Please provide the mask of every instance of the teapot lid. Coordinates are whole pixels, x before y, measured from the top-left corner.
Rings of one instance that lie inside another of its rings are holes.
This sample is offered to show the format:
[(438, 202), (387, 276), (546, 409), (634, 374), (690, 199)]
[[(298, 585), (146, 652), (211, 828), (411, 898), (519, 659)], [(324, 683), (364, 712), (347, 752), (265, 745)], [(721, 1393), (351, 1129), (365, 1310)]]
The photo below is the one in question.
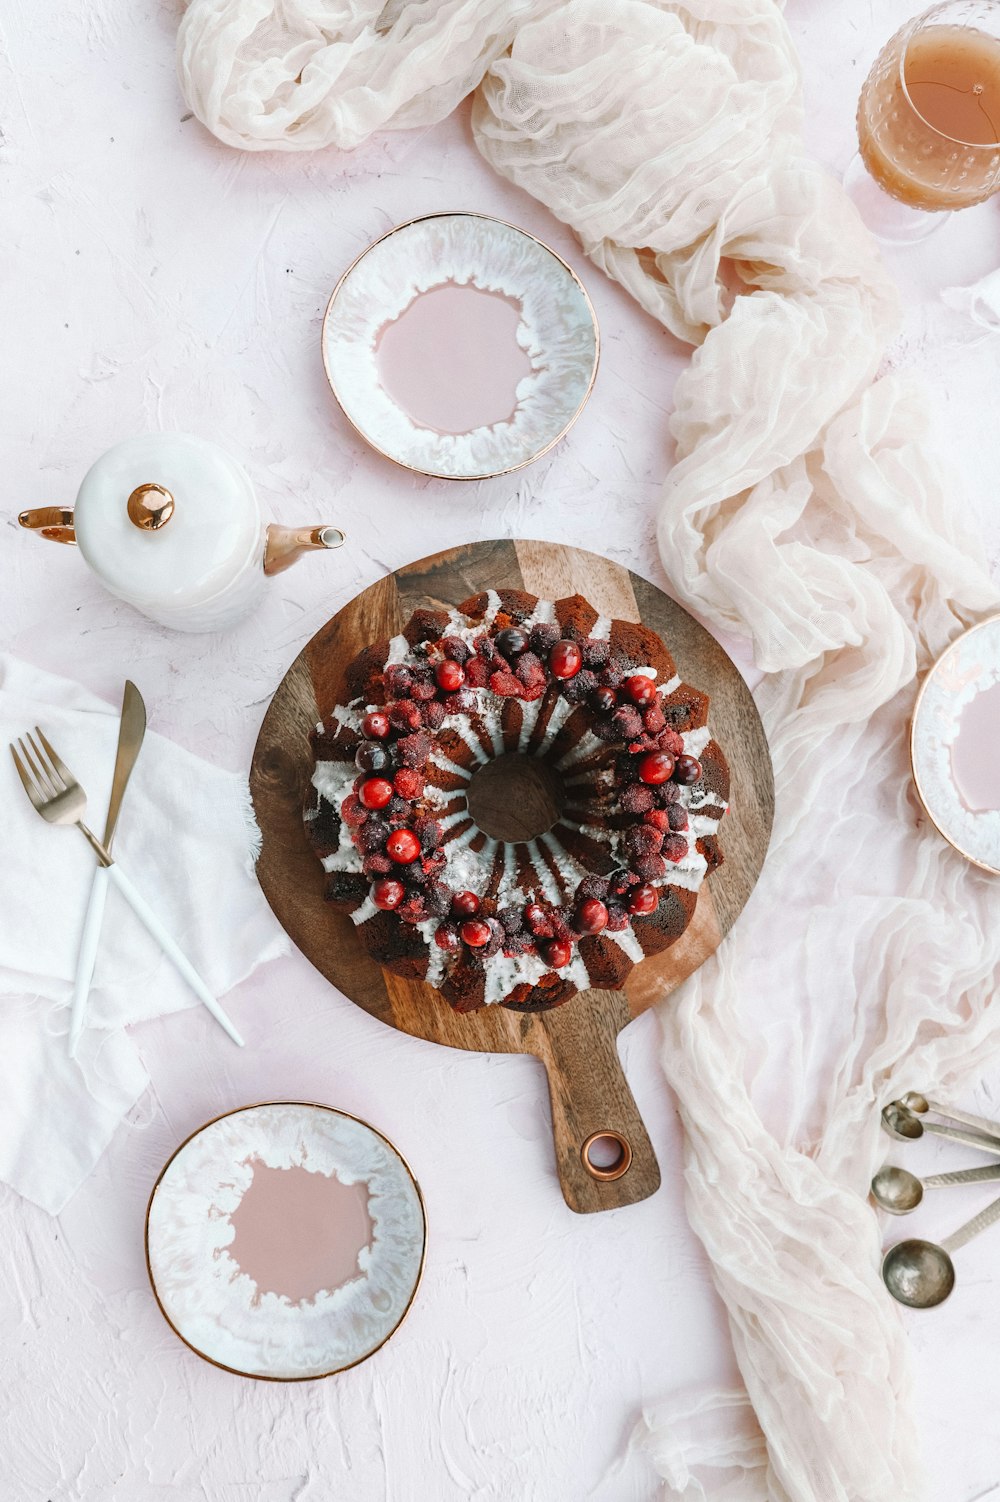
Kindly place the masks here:
[(239, 464), (216, 443), (190, 435), (174, 433), (149, 433), (123, 441), (99, 458), (86, 474), (79, 491), (73, 518), (77, 540), (87, 562), (114, 593), (138, 605), (199, 604), (224, 590), (251, 565), (262, 569), (262, 522), (251, 480)]

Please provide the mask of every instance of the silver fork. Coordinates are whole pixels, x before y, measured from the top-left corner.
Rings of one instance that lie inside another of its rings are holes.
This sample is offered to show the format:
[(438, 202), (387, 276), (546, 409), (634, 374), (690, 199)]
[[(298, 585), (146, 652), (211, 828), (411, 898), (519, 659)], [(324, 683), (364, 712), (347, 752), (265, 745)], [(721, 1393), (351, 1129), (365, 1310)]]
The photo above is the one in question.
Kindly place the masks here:
[(33, 806), (42, 817), (54, 825), (75, 825), (89, 841), (99, 860), (142, 922), (215, 1019), (238, 1045), (243, 1046), (242, 1038), (194, 968), (164, 928), (155, 912), (136, 889), (104, 846), (84, 822), (86, 799), (85, 791), (36, 725), (37, 743), (30, 733), (18, 740), (18, 749), (11, 743), (10, 750), (20, 779)]

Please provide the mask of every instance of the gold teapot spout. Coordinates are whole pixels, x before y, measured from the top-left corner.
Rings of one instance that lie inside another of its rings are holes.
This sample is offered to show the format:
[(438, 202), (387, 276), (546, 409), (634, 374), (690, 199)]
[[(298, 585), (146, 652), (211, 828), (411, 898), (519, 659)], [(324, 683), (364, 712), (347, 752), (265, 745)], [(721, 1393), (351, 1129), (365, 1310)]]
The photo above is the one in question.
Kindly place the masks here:
[(74, 529), (74, 510), (55, 507), (46, 507), (21, 512), (18, 517), (20, 527), (39, 532), (42, 537), (61, 543), (75, 545), (77, 540)]
[(272, 524), (266, 528), (266, 541), (264, 557), (264, 574), (272, 576), (288, 568), (308, 551), (338, 548), (344, 544), (345, 537), (342, 531), (332, 526), (322, 526), (290, 528)]

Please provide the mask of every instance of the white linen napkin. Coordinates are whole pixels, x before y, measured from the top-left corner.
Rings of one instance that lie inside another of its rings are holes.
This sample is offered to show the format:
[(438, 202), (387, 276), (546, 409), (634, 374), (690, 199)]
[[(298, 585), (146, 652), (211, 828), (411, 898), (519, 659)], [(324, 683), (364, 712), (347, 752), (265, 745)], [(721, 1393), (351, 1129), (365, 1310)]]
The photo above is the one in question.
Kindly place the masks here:
[(964, 314), (990, 332), (1000, 332), (1000, 269), (996, 269), (972, 285), (950, 287), (941, 291), (941, 299), (949, 307)]
[[(90, 826), (103, 833), (117, 743), (120, 710), (76, 684), (0, 654), (0, 797), (4, 835), (0, 937), (0, 1179), (54, 1215), (60, 1211), (96, 1163), (118, 1125), (149, 1082), (126, 1026), (200, 1003), (114, 888), (110, 890), (84, 1030), (75, 1061), (68, 1057), (69, 1000), (96, 858), (79, 832), (47, 825), (30, 806), (5, 745), (38, 724), (86, 790)], [(285, 951), (289, 943), (266, 904), (252, 871), (258, 836), (245, 778), (216, 768), (150, 730), (143, 744), (123, 805), (114, 853), (215, 994), (221, 997), (262, 962)], [(219, 1028), (212, 1037), (219, 1049), (235, 1047)]]

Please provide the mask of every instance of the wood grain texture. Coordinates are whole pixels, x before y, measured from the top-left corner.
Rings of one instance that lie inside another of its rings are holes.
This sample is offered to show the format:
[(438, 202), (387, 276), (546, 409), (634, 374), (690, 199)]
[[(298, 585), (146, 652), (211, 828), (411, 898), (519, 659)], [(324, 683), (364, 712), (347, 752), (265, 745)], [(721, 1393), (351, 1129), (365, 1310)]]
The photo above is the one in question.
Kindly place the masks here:
[[(251, 791), (264, 842), (256, 871), (267, 899), (293, 941), (330, 981), (373, 1016), (413, 1036), (473, 1051), (531, 1053), (545, 1065), (549, 1081), (557, 1165), (564, 1196), (572, 1209), (584, 1213), (635, 1203), (653, 1193), (660, 1183), (659, 1168), (618, 1059), (617, 1035), (628, 1022), (673, 990), (714, 951), (744, 906), (764, 863), (773, 812), (773, 781), (767, 744), (751, 695), (734, 664), (706, 630), (670, 598), (614, 561), (578, 550), (543, 542), (498, 540), (459, 547), (414, 563), (370, 587), (334, 617), (304, 648), (278, 687), (261, 727), (251, 766)], [(711, 696), (710, 724), (729, 761), (732, 780), (731, 806), (719, 830), (726, 863), (702, 886), (693, 920), (677, 944), (633, 969), (623, 991), (581, 993), (560, 1009), (523, 1015), (497, 1006), (457, 1015), (431, 987), (386, 973), (369, 957), (348, 915), (330, 907), (323, 899), (324, 874), (305, 837), (300, 810), (311, 773), (309, 729), (345, 698), (344, 670), (363, 645), (398, 632), (416, 608), (449, 608), (482, 589), (504, 587), (526, 590), (551, 600), (579, 591), (603, 614), (643, 622), (663, 638), (677, 663), (679, 675)], [(634, 1161), (618, 1180), (595, 1180), (582, 1162), (581, 1145), (592, 1132), (617, 1132), (631, 1144)]]

